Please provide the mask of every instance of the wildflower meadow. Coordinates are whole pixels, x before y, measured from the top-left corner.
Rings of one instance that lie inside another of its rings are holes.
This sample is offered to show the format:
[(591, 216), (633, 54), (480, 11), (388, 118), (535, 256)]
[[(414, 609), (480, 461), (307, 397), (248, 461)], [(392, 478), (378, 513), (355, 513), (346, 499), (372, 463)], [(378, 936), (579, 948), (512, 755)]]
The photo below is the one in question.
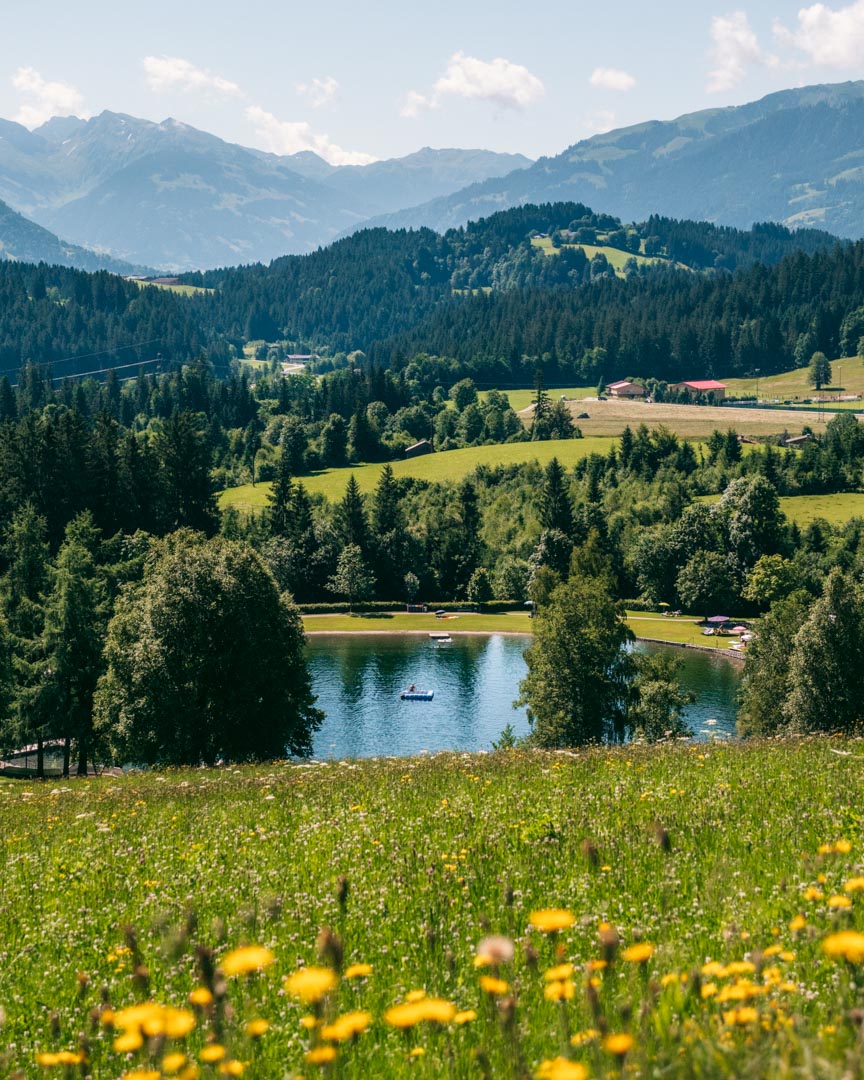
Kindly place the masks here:
[(158, 1080), (164, 1077), (501, 1077), (576, 1080), (587, 1077), (856, 1077), (864, 1070), (864, 745), (854, 740), (803, 739), (742, 745), (707, 744), (552, 753), (524, 752), (163, 772), (65, 782), (0, 784), (0, 1023), (0, 1071), (4, 1076)]

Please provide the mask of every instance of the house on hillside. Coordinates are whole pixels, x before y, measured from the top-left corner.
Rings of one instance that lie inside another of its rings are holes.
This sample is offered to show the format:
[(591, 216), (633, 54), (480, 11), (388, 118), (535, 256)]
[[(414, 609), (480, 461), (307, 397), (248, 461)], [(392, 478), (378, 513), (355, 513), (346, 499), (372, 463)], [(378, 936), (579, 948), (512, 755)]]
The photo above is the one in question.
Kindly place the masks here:
[(404, 457), (409, 458), (420, 456), (434, 452), (434, 447), (430, 441), (424, 439), (404, 449)]
[(624, 380), (607, 385), (606, 390), (610, 397), (621, 399), (633, 399), (645, 397), (647, 392), (643, 386)]
[(673, 385), (671, 389), (678, 392), (685, 391), (691, 399), (703, 396), (717, 402), (721, 401), (725, 398), (726, 384), (713, 380), (694, 380), (681, 382)]

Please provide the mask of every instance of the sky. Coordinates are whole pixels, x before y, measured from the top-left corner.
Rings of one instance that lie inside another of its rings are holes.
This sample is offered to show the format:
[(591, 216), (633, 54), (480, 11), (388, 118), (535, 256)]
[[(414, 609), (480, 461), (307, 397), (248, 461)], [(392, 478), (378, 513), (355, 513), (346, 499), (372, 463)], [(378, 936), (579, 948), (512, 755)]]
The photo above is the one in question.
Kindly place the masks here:
[(537, 156), (552, 155), (596, 132), (703, 109), (740, 104), (788, 87), (864, 78), (864, 1), (816, 3), (757, 0), (734, 2), (615, 0), (459, 0), (378, 0), (368, 5), (340, 0), (222, 0), (133, 3), (0, 0), (0, 116), (34, 128), (53, 115), (92, 116), (106, 109), (156, 121), (171, 117), (243, 145), (285, 154), (311, 149), (334, 164), (355, 164), (408, 154), (422, 147), (478, 147)]

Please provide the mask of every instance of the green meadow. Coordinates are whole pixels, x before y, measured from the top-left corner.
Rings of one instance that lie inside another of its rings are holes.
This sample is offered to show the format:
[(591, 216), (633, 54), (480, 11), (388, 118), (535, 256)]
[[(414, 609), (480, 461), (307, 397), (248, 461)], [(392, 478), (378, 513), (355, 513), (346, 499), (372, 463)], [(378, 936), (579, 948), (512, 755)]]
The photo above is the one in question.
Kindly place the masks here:
[[(556, 456), (565, 468), (572, 468), (578, 461), (592, 453), (606, 454), (617, 441), (606, 436), (571, 440), (554, 440), (546, 442), (523, 442), (491, 445), (454, 450), (391, 463), (396, 477), (409, 476), (432, 482), (459, 481), (481, 466), (512, 465), (535, 461), (544, 466)], [(362, 493), (370, 493), (374, 490), (384, 466), (383, 462), (322, 471), (300, 479), (310, 493), (320, 493), (332, 501), (342, 498), (349, 476), (354, 473)], [(257, 511), (266, 506), (271, 485), (267, 482), (224, 490), (219, 496), (220, 507), (235, 506), (243, 512)]]
[[(603, 254), (619, 276), (623, 276), (624, 267), (630, 259), (635, 259), (638, 265), (647, 265), (669, 261), (664, 259), (650, 258), (643, 255), (627, 252), (620, 249), (604, 245), (578, 244), (566, 244), (562, 247), (581, 247), (589, 261), (597, 254)], [(532, 244), (542, 250), (548, 255), (556, 255), (560, 252), (553, 244), (550, 237), (537, 237), (532, 240)]]
[(864, 767), (862, 743), (825, 738), (742, 744), (720, 743), (465, 755), (160, 772), (41, 784), (20, 782), (0, 785), (3, 899), (0, 909), (0, 1000), (5, 1018), (0, 1063), (6, 1077), (89, 1076), (99, 1080), (242, 1076), (265, 1080), (288, 1077), (564, 1078), (607, 1077), (851, 1077), (860, 1075), (860, 966), (864, 960)]

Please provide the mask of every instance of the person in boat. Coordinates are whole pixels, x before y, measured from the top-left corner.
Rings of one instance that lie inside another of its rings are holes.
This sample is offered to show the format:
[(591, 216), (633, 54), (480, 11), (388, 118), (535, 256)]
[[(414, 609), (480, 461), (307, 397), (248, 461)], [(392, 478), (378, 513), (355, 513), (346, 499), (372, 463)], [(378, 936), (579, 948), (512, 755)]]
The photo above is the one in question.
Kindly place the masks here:
[(415, 684), (411, 684), (409, 687), (409, 693), (414, 693), (415, 691)]

